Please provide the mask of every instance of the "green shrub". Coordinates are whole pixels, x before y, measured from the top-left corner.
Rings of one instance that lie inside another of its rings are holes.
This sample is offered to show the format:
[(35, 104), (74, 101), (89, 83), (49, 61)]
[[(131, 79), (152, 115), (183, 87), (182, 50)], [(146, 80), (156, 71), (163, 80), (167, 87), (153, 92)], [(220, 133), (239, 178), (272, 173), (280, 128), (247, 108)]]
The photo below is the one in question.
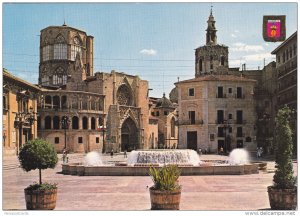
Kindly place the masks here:
[(57, 154), (53, 146), (46, 141), (41, 139), (34, 139), (36, 140), (31, 140), (26, 143), (22, 148), (19, 154), (19, 159), (22, 169), (28, 172), (32, 170), (39, 169), (39, 184), (42, 184), (41, 177), (41, 170), (44, 169), (51, 168), (55, 168), (56, 164), (57, 164), (58, 160)]
[(153, 189), (157, 190), (161, 190), (170, 191), (178, 189), (181, 187), (178, 182), (178, 179), (180, 175), (181, 171), (177, 166), (178, 165), (166, 165), (161, 168), (150, 167), (149, 173), (151, 177), (154, 184), (152, 187)]
[(36, 191), (42, 191), (54, 189), (57, 189), (57, 184), (41, 183), (43, 184), (36, 184), (30, 185), (26, 188), (25, 189), (25, 190)]
[(275, 160), (276, 164), (275, 166), (276, 170), (273, 179), (274, 183), (274, 187), (282, 189), (294, 188), (295, 181), (295, 177), (293, 175), (292, 151), (293, 147), (292, 136), (292, 132), (290, 127), (289, 122), (291, 110), (286, 106), (281, 109), (278, 112), (275, 120), (276, 122), (275, 145)]

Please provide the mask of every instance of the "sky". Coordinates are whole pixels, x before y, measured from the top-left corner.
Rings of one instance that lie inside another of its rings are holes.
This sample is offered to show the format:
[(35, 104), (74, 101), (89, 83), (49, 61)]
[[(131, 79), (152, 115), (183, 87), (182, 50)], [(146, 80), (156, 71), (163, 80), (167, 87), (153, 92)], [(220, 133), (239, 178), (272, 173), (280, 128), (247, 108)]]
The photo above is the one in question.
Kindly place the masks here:
[[(39, 54), (39, 39), (40, 31), (48, 26), (61, 26), (64, 22), (69, 26), (86, 31), (87, 35), (94, 35), (94, 72), (109, 72), (113, 70), (139, 76), (142, 79), (149, 81), (150, 97), (162, 97), (164, 91), (168, 95), (177, 80), (183, 80), (193, 78), (195, 73), (194, 68), (194, 49), (205, 44), (205, 39), (208, 17), (210, 13), (211, 3), (180, 3), (175, 3), (3, 3), (2, 10), (2, 66), (15, 75), (32, 83), (38, 83)], [(262, 35), (262, 23), (264, 15), (286, 15), (286, 31), (287, 37), (297, 31), (297, 11), (298, 7), (297, 3), (257, 3), (213, 3), (213, 13), (216, 23), (218, 42), (229, 47), (229, 67), (240, 67), (245, 62), (247, 69), (263, 68), (265, 58), (265, 64), (275, 60), (275, 56), (270, 54), (281, 43), (265, 42)]]

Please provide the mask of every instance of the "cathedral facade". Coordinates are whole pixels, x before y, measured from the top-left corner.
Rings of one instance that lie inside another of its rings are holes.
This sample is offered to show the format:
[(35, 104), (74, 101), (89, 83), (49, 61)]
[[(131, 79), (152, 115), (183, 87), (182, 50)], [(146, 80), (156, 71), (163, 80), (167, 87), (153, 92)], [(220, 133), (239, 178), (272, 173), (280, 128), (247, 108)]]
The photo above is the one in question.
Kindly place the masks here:
[(158, 137), (149, 137), (156, 133), (151, 132), (157, 130), (157, 125), (150, 124), (149, 113), (148, 82), (138, 77), (119, 72), (113, 71), (109, 73), (101, 72), (94, 73), (93, 68), (93, 37), (87, 35), (84, 31), (70, 27), (64, 24), (63, 26), (51, 26), (41, 30), (40, 45), (39, 86), (41, 86), (42, 92), (39, 98), (38, 111), (40, 114), (38, 118), (38, 135), (53, 144), (59, 153), (65, 148), (71, 152), (87, 152), (95, 150), (105, 152), (116, 151), (130, 151), (136, 149), (148, 149), (150, 140), (154, 140)]

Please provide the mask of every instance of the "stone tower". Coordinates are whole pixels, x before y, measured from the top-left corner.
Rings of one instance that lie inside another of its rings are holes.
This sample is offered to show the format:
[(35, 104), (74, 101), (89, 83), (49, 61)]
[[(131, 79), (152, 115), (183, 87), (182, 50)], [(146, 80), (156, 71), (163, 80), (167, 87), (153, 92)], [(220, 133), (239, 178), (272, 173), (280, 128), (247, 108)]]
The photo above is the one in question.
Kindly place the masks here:
[(228, 47), (224, 45), (217, 44), (217, 36), (216, 34), (217, 30), (215, 24), (215, 20), (211, 9), (210, 15), (207, 22), (208, 24), (206, 31), (206, 45), (196, 48), (195, 53), (195, 78), (203, 75), (212, 74), (228, 74)]
[(72, 79), (79, 82), (90, 76), (93, 76), (93, 37), (88, 35), (84, 31), (70, 27), (65, 24), (61, 26), (50, 26), (42, 30), (41, 29), (40, 42), (40, 54), (39, 77), (39, 85), (46, 87), (59, 87), (65, 85), (68, 79)]

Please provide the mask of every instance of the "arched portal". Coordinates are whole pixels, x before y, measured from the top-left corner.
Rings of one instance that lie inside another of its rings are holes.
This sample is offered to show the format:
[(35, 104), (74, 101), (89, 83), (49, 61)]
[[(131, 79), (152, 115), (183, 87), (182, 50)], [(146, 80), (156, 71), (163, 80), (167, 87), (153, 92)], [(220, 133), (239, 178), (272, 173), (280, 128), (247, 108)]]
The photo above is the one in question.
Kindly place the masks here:
[(131, 151), (137, 149), (139, 145), (139, 134), (138, 129), (135, 123), (131, 118), (127, 118), (124, 122), (121, 129), (121, 151)]

